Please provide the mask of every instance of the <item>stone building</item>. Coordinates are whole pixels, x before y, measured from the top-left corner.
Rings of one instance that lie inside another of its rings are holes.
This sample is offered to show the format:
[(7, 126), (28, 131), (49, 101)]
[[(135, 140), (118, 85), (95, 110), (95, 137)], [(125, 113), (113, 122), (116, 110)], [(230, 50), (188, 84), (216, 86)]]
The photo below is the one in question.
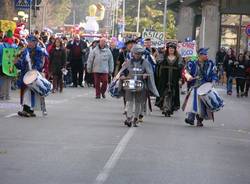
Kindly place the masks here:
[(246, 25), (250, 24), (250, 0), (168, 0), (168, 7), (173, 10), (177, 13), (177, 29), (178, 27), (177, 36), (177, 40), (185, 40), (185, 38), (190, 37), (197, 40), (199, 47), (210, 47), (210, 57), (214, 59), (217, 51), (220, 47), (233, 48), (236, 52), (238, 54), (250, 49), (249, 47), (250, 39), (245, 32)]
[(16, 12), (14, 8), (14, 1), (10, 0), (0, 0), (0, 19), (3, 19), (12, 20), (16, 13)]

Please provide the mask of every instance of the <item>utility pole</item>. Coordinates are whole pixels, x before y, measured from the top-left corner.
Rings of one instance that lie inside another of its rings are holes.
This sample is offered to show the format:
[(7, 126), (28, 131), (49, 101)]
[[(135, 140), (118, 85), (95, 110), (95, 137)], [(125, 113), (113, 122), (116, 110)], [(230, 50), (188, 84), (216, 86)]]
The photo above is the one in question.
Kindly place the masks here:
[(111, 8), (112, 12), (111, 10), (112, 14), (112, 36), (116, 35), (115, 34), (115, 11), (116, 7), (115, 4), (116, 6), (115, 0), (112, 0), (111, 3), (112, 3)]
[(32, 21), (31, 23), (32, 15), (32, 2), (29, 2), (29, 34), (31, 34), (31, 25)]
[(38, 16), (37, 15), (37, 0), (34, 0), (34, 17)]
[(126, 23), (125, 18), (125, 7), (126, 9), (125, 4), (125, 0), (123, 0), (123, 12), (122, 16), (124, 29), (125, 32), (125, 21)]
[(74, 6), (73, 11), (73, 25), (75, 25), (76, 19), (76, 11)]
[(164, 9), (164, 13), (163, 28), (164, 40), (166, 40), (166, 36), (167, 24), (167, 8), (168, 0), (165, 0)]
[(138, 8), (137, 21), (136, 32), (138, 33), (139, 32), (139, 28), (140, 16), (140, 10), (141, 0), (138, 0)]
[(118, 34), (118, 21), (119, 11), (118, 13), (119, 9), (119, 0), (116, 0), (115, 5), (115, 36), (119, 35)]
[(46, 11), (46, 5), (44, 4), (43, 8), (42, 21), (42, 27), (44, 30), (45, 25), (45, 21)]

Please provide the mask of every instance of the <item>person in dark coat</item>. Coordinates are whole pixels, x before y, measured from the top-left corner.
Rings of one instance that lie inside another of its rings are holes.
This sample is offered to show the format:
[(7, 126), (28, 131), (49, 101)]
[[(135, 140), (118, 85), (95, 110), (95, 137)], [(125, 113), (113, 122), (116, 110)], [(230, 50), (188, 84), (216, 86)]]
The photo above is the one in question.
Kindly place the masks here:
[(245, 52), (244, 56), (245, 64), (246, 80), (245, 93), (245, 97), (248, 97), (248, 94), (250, 86), (250, 52)]
[(160, 96), (161, 97), (157, 99), (156, 104), (161, 109), (163, 114), (168, 117), (172, 115), (174, 111), (177, 111), (180, 107), (179, 82), (181, 78), (181, 57), (178, 53), (177, 51), (176, 44), (172, 43), (171, 43), (167, 45), (167, 47), (163, 62), (159, 63), (156, 70), (156, 83)]
[(52, 92), (58, 91), (58, 87), (60, 88), (60, 92), (64, 91), (63, 90), (63, 77), (62, 70), (65, 66), (66, 62), (66, 50), (63, 46), (62, 40), (59, 38), (57, 38), (51, 50), (49, 57), (50, 62), (49, 69), (51, 75), (53, 79), (53, 90)]
[(243, 54), (239, 54), (238, 59), (234, 64), (235, 64), (235, 72), (234, 76), (236, 80), (236, 85), (237, 97), (243, 97), (245, 95), (244, 91), (246, 78), (245, 63), (244, 57)]
[(82, 87), (83, 87), (82, 83), (83, 79), (83, 74), (84, 66), (83, 59), (86, 53), (87, 49), (87, 44), (85, 41), (81, 40), (79, 35), (75, 35), (74, 40), (68, 43), (67, 48), (68, 50), (69, 48), (69, 60), (71, 67), (72, 73), (73, 87), (78, 87), (78, 85)]
[(120, 53), (119, 52), (118, 60), (115, 71), (117, 71), (117, 72), (121, 69), (124, 62), (128, 60), (131, 60), (132, 56), (131, 50), (134, 45), (136, 42), (133, 40), (127, 40), (125, 43), (125, 44)]
[[(110, 50), (112, 54), (114, 63), (114, 69), (115, 69), (117, 64), (118, 64), (119, 50), (117, 47), (117, 40), (115, 37), (111, 39), (110, 44)], [(116, 76), (115, 75), (115, 70), (114, 70), (112, 74), (112, 77)]]
[(229, 48), (226, 55), (223, 63), (223, 67), (226, 73), (227, 81), (227, 93), (228, 95), (232, 95), (232, 90), (233, 78), (233, 74), (234, 64), (236, 60), (235, 53), (234, 55), (234, 50), (231, 48)]
[(222, 47), (216, 54), (216, 63), (217, 71), (219, 79), (219, 80), (221, 83), (222, 84), (223, 84), (224, 78), (224, 72), (223, 65), (224, 59), (226, 55), (226, 52), (224, 47)]

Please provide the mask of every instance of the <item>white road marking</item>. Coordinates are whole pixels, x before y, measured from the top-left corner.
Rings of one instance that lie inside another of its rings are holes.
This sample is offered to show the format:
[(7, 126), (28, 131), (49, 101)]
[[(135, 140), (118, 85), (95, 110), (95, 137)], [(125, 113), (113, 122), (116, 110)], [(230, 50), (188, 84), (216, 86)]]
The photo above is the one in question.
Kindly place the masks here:
[(14, 113), (10, 114), (4, 117), (6, 118), (10, 118), (18, 115), (16, 114), (18, 113)]
[(120, 158), (122, 153), (123, 153), (128, 143), (133, 136), (136, 130), (136, 128), (130, 128), (128, 131), (121, 140), (112, 154), (102, 170), (97, 177), (94, 183), (95, 184), (104, 184), (105, 182), (108, 178), (111, 172), (117, 163)]

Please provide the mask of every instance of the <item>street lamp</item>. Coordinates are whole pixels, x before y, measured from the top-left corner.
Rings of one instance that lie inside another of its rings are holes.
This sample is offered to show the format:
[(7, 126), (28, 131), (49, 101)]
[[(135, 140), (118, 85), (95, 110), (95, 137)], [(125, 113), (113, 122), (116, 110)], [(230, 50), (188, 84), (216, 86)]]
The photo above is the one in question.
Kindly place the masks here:
[(167, 27), (166, 29), (167, 21), (167, 8), (168, 0), (165, 0), (164, 9), (164, 15), (163, 24), (163, 28), (164, 40), (166, 40), (166, 31)]
[[(167, 26), (167, 10), (168, 0), (165, 0), (164, 7), (164, 14), (163, 27), (164, 39), (166, 39), (165, 34), (166, 36), (165, 32), (166, 34)], [(183, 0), (179, 0), (180, 3), (183, 3), (185, 1)]]
[(139, 32), (139, 28), (140, 16), (140, 10), (141, 0), (138, 0), (138, 8), (137, 21), (136, 32), (138, 33)]
[(123, 14), (122, 15), (123, 19), (122, 17), (124, 26), (124, 32), (125, 30), (125, 21), (126, 23), (125, 18), (125, 0), (123, 0)]

